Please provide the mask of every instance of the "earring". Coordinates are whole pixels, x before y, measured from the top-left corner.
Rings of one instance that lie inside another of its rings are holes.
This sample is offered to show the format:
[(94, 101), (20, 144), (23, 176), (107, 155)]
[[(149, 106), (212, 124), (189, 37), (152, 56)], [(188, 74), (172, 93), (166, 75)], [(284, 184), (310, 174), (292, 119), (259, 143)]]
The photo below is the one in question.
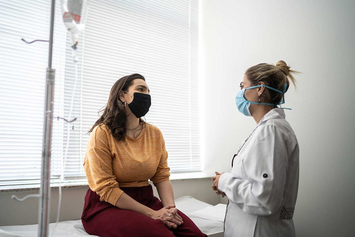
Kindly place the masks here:
[(261, 100), (259, 96), (258, 101), (260, 104), (260, 100)]

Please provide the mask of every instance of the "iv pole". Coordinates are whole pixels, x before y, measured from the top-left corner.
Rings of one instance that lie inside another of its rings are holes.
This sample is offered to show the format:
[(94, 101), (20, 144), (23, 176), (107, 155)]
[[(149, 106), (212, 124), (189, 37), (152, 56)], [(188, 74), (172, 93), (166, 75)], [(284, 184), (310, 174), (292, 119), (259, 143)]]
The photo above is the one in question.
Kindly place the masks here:
[[(54, 98), (55, 69), (52, 69), (53, 40), (54, 32), (55, 1), (56, 0), (51, 0), (50, 30), (49, 39), (48, 62), (48, 66), (46, 72), (46, 81), (44, 111), (43, 141), (42, 146), (41, 178), (40, 194), (36, 195), (29, 195), (21, 199), (12, 194), (12, 198), (22, 202), (28, 198), (39, 197), (38, 234), (39, 237), (45, 237), (49, 236), (49, 223), (50, 217), (49, 213), (50, 207), (50, 197), (51, 191), (50, 187), (51, 155), (52, 136), (53, 120)], [(69, 31), (77, 37), (80, 31), (75, 22), (65, 21)], [(37, 41), (42, 41), (46, 42), (46, 40), (36, 40), (28, 43), (26, 40), (22, 39), (26, 43), (30, 44)], [(69, 123), (75, 121), (76, 119), (69, 121), (63, 118), (62, 119)], [(74, 42), (73, 49), (76, 49), (77, 42)]]
[[(49, 39), (48, 62), (48, 66), (46, 72), (46, 81), (44, 111), (44, 119), (42, 151), (41, 178), (40, 194), (36, 195), (29, 195), (21, 199), (12, 194), (12, 198), (18, 201), (23, 201), (29, 198), (35, 197), (39, 197), (38, 234), (39, 237), (45, 237), (49, 236), (49, 221), (50, 217), (49, 213), (50, 207), (50, 196), (51, 192), (50, 187), (51, 155), (52, 136), (53, 120), (54, 96), (55, 69), (52, 69), (53, 40), (54, 30), (55, 2), (55, 0), (51, 0), (50, 30)], [(76, 27), (67, 29), (73, 34), (74, 31), (77, 35), (80, 30)], [(30, 42), (25, 41), (27, 40), (21, 39), (25, 42), (30, 44), (37, 41), (46, 41), (44, 40), (37, 40)], [(64, 120), (70, 123), (76, 120), (68, 121), (62, 118)], [(70, 20), (68, 25), (72, 26)], [(72, 46), (76, 47), (77, 42)]]
[(38, 236), (43, 237), (48, 236), (49, 228), (49, 223), (50, 191), (50, 180), (51, 158), (52, 133), (53, 121), (54, 84), (55, 78), (55, 69), (52, 69), (53, 38), (54, 28), (55, 2), (55, 0), (51, 0), (51, 7), (50, 26), (48, 60), (48, 65), (46, 73), (45, 105), (44, 114), (44, 127), (43, 138), (42, 155), (41, 180), (39, 206)]

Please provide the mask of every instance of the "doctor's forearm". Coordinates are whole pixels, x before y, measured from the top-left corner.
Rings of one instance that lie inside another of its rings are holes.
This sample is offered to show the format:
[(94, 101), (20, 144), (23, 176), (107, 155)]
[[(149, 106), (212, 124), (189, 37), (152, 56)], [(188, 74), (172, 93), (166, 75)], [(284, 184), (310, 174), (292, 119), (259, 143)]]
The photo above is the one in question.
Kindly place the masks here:
[[(245, 212), (256, 215), (270, 215), (276, 212), (281, 204), (281, 200), (277, 195), (273, 194), (273, 201), (269, 202), (264, 198), (260, 196), (262, 186), (256, 182), (252, 183), (248, 180), (243, 180), (236, 177), (232, 174), (228, 174), (220, 178), (220, 182), (219, 187), (221, 191), (225, 192), (226, 196), (234, 203), (237, 203), (240, 208)], [(270, 196), (270, 193), (263, 192), (264, 195)]]
[(175, 206), (174, 196), (173, 193), (173, 189), (170, 181), (164, 181), (155, 185), (157, 189), (161, 200), (164, 207), (167, 206)]
[(251, 184), (246, 180), (242, 180), (236, 177), (234, 174), (230, 173), (224, 173), (219, 179), (218, 185), (218, 189), (222, 192), (224, 192), (228, 198), (230, 200), (236, 203), (243, 203), (246, 201), (242, 198), (251, 195), (239, 195), (245, 193), (251, 190), (251, 189), (246, 187)]

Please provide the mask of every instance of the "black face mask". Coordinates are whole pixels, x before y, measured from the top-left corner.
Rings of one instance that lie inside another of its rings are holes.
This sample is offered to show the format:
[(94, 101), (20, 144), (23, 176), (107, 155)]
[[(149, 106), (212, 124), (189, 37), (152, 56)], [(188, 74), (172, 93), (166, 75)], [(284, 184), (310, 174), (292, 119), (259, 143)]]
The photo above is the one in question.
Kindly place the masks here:
[(138, 93), (134, 93), (134, 97), (133, 101), (129, 104), (128, 105), (132, 113), (138, 118), (142, 117), (148, 112), (151, 105), (151, 96), (148, 94)]

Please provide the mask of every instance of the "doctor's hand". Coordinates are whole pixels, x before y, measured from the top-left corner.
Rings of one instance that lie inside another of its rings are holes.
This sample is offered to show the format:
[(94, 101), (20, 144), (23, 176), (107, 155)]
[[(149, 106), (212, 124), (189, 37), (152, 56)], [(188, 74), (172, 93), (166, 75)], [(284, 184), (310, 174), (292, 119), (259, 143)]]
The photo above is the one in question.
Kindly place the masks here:
[(226, 196), (224, 192), (219, 191), (218, 186), (219, 179), (220, 177), (223, 173), (220, 174), (219, 172), (215, 172), (216, 174), (215, 178), (214, 176), (213, 179), (213, 183), (212, 188), (215, 192), (218, 195), (222, 195), (222, 197), (225, 197)]

